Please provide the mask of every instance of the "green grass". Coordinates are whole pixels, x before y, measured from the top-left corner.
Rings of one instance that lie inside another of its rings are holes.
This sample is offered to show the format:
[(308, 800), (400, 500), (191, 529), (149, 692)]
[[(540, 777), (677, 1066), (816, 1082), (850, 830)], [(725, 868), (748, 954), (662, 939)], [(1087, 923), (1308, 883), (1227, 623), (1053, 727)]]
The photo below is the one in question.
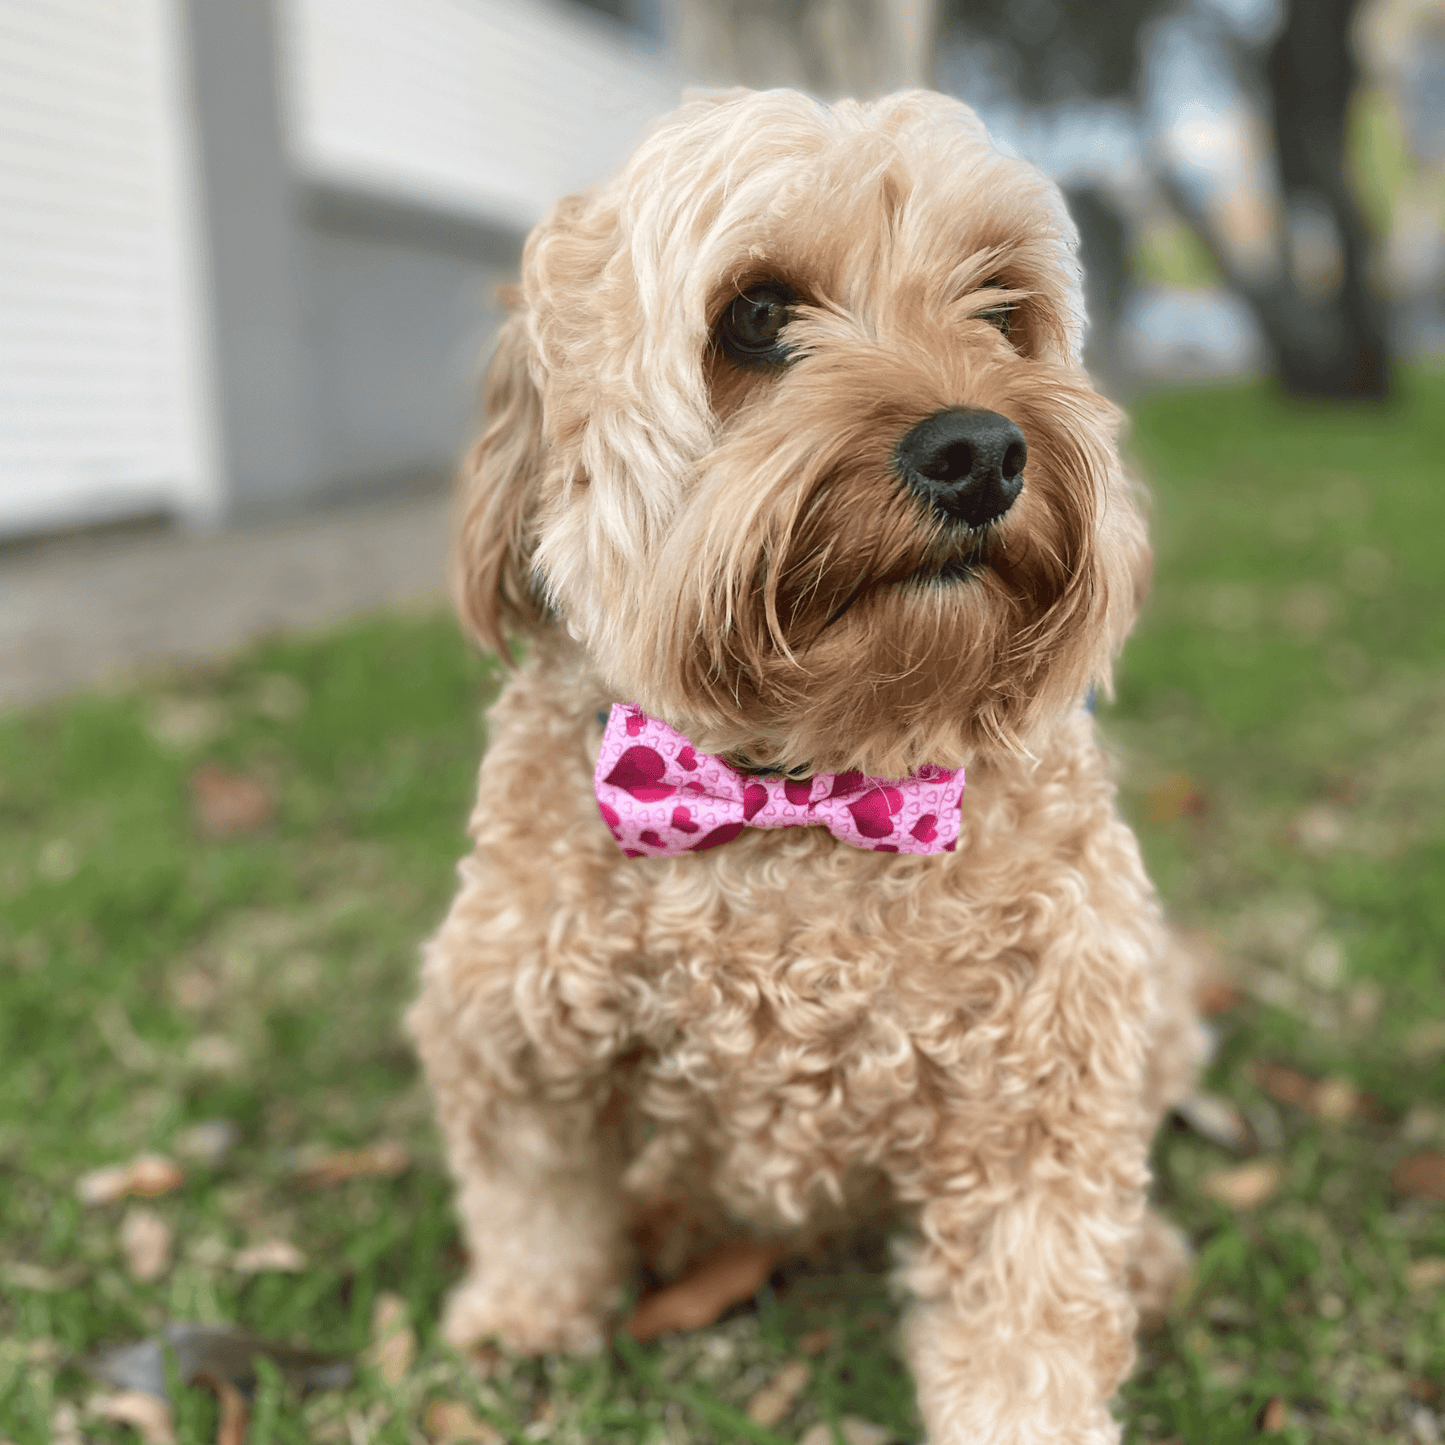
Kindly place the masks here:
[[(259, 1390), (255, 1439), (415, 1441), (428, 1401), (463, 1399), (507, 1439), (604, 1442), (796, 1441), (812, 1422), (856, 1414), (916, 1440), (911, 1391), (889, 1338), (895, 1314), (877, 1248), (778, 1275), (751, 1307), (696, 1335), (586, 1361), (500, 1362), (487, 1377), (442, 1350), (433, 1333), (440, 1298), (461, 1267), (442, 1160), (399, 1015), (414, 986), (416, 947), (446, 907), (481, 742), (479, 709), (496, 682), (441, 614), (369, 618), (328, 636), (276, 640), (209, 669), (178, 671), (0, 720), (0, 1437), (31, 1445), (77, 1418), (87, 1439), (132, 1438), (87, 1413), (86, 1352), (147, 1334), (164, 1320), (222, 1321), (331, 1351), (363, 1351), (378, 1294), (401, 1295), (421, 1338), (417, 1363), (396, 1386), (368, 1368), (350, 1389), (296, 1400), (274, 1379)], [(1289, 1404), (1284, 1440), (1371, 1442), (1429, 1439), (1418, 1398), (1445, 1384), (1445, 1293), (1407, 1290), (1408, 1261), (1445, 1252), (1445, 1206), (1394, 1195), (1387, 1171), (1408, 1152), (1445, 1144), (1445, 1047), (1420, 1026), (1445, 1018), (1445, 573), (1436, 554), (1445, 531), (1445, 375), (1413, 371), (1387, 411), (1288, 408), (1255, 386), (1159, 397), (1137, 407), (1132, 445), (1154, 490), (1158, 585), (1103, 721), (1123, 761), (1123, 797), (1172, 913), (1247, 985), (1246, 1000), (1214, 1021), (1220, 1042), (1207, 1086), (1239, 1104), (1285, 1181), (1271, 1202), (1236, 1214), (1207, 1199), (1198, 1182), (1232, 1157), (1181, 1127), (1166, 1128), (1155, 1151), (1159, 1193), (1199, 1250), (1195, 1283), (1163, 1332), (1147, 1338), (1123, 1402), (1131, 1441), (1244, 1442), (1271, 1395)], [(83, 1208), (73, 1190), (79, 1173), (148, 1150), (173, 1151), (189, 1124), (231, 1120), (240, 1142), (217, 1167), (189, 1163), (185, 1188), (148, 1203), (174, 1230), (173, 1263), (150, 1285), (128, 1278), (116, 1239), (128, 1205)], [(249, 837), (206, 842), (192, 823), (187, 777), (212, 760), (263, 780), (279, 802), (275, 821)], [(1260, 1058), (1349, 1079), (1382, 1101), (1382, 1122), (1324, 1123), (1262, 1094), (1250, 1070)], [(386, 1139), (411, 1150), (407, 1173), (304, 1194), (293, 1177), (306, 1152)], [(831, 1330), (795, 1409), (768, 1432), (740, 1422), (747, 1401), (820, 1325)], [(229, 1266), (236, 1248), (277, 1237), (293, 1241), (310, 1261), (302, 1273), (241, 1276)], [(182, 1441), (212, 1439), (216, 1407), (196, 1389), (176, 1411)], [(1178, 774), (1204, 807), (1159, 817)]]

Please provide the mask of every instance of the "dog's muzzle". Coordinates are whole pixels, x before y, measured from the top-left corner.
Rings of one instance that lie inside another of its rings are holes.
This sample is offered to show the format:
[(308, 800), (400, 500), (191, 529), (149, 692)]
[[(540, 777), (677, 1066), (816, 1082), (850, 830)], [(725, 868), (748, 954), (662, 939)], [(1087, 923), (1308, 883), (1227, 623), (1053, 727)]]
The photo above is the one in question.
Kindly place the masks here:
[(997, 520), (1008, 511), (1021, 492), (1028, 447), (1020, 429), (1010, 419), (989, 410), (947, 409), (927, 417), (903, 436), (896, 452), (896, 467), (905, 485), (943, 518), (977, 529)]

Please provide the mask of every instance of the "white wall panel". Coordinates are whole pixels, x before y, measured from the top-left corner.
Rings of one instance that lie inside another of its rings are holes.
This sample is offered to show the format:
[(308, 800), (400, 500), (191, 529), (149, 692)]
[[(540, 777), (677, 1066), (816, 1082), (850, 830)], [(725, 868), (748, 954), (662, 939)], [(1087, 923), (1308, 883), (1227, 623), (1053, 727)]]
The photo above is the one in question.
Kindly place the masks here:
[(156, 506), (197, 513), (212, 505), (202, 319), (174, 18), (167, 0), (0, 0), (0, 533), (91, 520)]
[(320, 180), (409, 198), (521, 228), (529, 227), (558, 196), (594, 182), (625, 157), (650, 119), (678, 103), (680, 81), (657, 54), (622, 29), (558, 0), (286, 0), (292, 142), (301, 172)]

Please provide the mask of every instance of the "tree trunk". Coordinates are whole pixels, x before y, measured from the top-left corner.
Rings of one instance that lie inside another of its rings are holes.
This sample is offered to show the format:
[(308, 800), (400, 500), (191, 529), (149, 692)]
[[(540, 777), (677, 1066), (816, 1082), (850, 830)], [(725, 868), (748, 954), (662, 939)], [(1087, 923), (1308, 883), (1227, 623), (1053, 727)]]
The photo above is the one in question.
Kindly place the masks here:
[(1286, 392), (1308, 397), (1383, 398), (1389, 391), (1388, 313), (1369, 276), (1371, 242), (1346, 178), (1346, 119), (1358, 74), (1350, 31), (1359, 0), (1290, 0), (1285, 25), (1268, 54), (1265, 70), (1271, 100), (1285, 216), (1285, 247), (1289, 276), (1287, 286), (1259, 291), (1253, 301), (1277, 357), (1279, 378)]

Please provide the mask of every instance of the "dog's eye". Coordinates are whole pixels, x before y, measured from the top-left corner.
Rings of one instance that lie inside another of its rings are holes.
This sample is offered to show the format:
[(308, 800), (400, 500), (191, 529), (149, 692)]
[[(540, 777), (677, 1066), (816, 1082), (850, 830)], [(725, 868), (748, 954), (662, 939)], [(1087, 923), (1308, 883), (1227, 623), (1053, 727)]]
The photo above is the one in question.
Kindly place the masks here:
[[(1014, 304), (1009, 301), (975, 313), (977, 318), (987, 322), (998, 330), (1007, 338), (1010, 334)], [(1007, 290), (1007, 283), (1000, 278), (994, 277), (984, 283), (984, 290)]]
[(781, 344), (780, 336), (791, 315), (791, 307), (797, 296), (779, 282), (767, 281), (750, 286), (733, 299), (718, 322), (716, 334), (719, 346), (730, 359), (744, 365), (778, 365), (787, 360), (787, 349)]

